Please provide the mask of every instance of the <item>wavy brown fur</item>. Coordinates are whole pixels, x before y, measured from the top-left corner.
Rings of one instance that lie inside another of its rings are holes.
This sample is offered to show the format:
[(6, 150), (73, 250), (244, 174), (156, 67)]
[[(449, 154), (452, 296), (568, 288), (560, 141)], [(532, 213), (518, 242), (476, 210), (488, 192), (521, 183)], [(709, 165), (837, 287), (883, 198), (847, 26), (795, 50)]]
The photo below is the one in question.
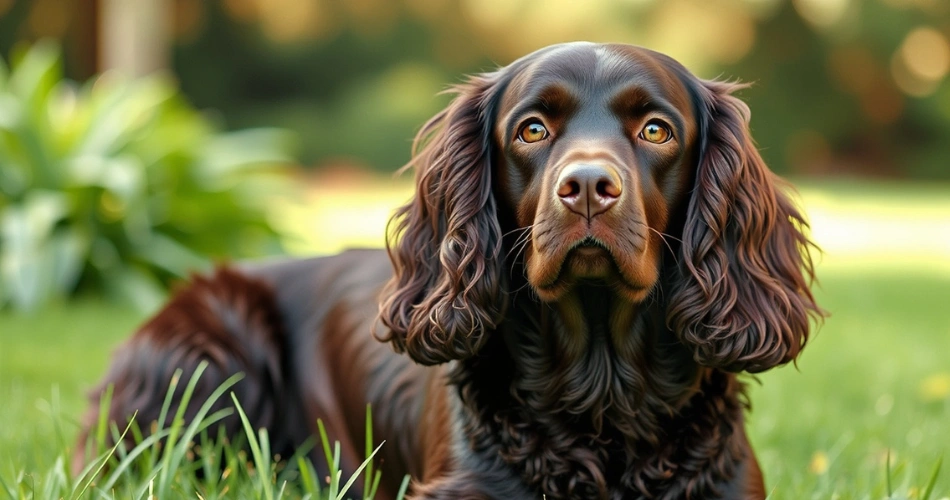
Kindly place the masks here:
[[(96, 453), (103, 450), (85, 450), (89, 436), (99, 417), (99, 399), (109, 385), (113, 387), (109, 418), (122, 429), (134, 412), (137, 425), (147, 433), (157, 425), (164, 399), (175, 371), (181, 368), (182, 372), (165, 425), (169, 426), (185, 388), (201, 362), (206, 361), (208, 365), (198, 382), (186, 409), (185, 418), (190, 420), (215, 389), (231, 375), (240, 372), (246, 376), (231, 389), (242, 401), (243, 408), (258, 427), (269, 429), (272, 446), (277, 453), (292, 453), (306, 433), (286, 428), (284, 416), (293, 412), (292, 383), (287, 377), (284, 333), (270, 286), (229, 268), (221, 268), (209, 277), (195, 276), (190, 286), (181, 289), (160, 313), (146, 323), (116, 351), (111, 368), (99, 386), (91, 393), (92, 404), (84, 419), (83, 430), (79, 438), (79, 451)], [(236, 435), (242, 427), (235, 413), (221, 421), (229, 436)], [(231, 405), (225, 401), (220, 401), (212, 408), (212, 412)], [(87, 457), (76, 455), (80, 462)]]
[(503, 314), (501, 262), (490, 257), (500, 254), (501, 237), (492, 190), (492, 181), (488, 143), (489, 130), (484, 117), (491, 112), (488, 91), (492, 86), (491, 76), (475, 78), (455, 89), (458, 96), (450, 106), (431, 119), (416, 137), (412, 165), (416, 167), (416, 197), (393, 217), (393, 235), (388, 245), (396, 274), (383, 292), (380, 317), (389, 330), (379, 338), (391, 342), (398, 352), (407, 352), (416, 362), (429, 365), (466, 357), (479, 350), (484, 340), (482, 333), (495, 327)]
[(698, 175), (683, 234), (682, 278), (677, 284), (668, 312), (672, 326), (684, 342), (692, 346), (697, 362), (733, 371), (759, 372), (793, 360), (807, 342), (811, 317), (821, 315), (810, 289), (815, 272), (808, 250), (812, 244), (801, 230), (808, 225), (799, 211), (780, 189), (781, 181), (765, 166), (748, 133), (749, 107), (729, 94), (742, 86), (706, 81), (703, 99), (708, 119), (704, 158), (698, 168)]

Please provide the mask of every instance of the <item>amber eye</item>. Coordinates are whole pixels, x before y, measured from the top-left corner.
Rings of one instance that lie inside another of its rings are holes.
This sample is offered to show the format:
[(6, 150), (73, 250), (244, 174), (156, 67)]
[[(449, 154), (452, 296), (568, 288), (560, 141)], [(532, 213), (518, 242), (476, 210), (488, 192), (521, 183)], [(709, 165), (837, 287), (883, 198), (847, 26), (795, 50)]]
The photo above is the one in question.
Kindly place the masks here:
[(526, 143), (532, 143), (540, 141), (547, 138), (549, 134), (544, 125), (537, 121), (533, 121), (523, 126), (518, 133), (518, 139)]
[(672, 133), (668, 127), (661, 123), (656, 121), (654, 121), (647, 124), (639, 133), (639, 138), (655, 144), (661, 144), (666, 142), (672, 138)]

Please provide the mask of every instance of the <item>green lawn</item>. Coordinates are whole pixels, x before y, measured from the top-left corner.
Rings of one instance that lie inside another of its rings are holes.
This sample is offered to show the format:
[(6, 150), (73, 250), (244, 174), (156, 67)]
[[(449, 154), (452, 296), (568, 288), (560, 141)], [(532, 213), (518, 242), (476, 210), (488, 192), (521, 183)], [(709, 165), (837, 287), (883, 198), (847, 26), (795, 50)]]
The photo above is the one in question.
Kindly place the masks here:
[[(85, 394), (104, 373), (112, 351), (119, 341), (128, 335), (143, 316), (127, 307), (90, 300), (83, 300), (69, 305), (57, 305), (29, 315), (4, 313), (0, 317), (0, 402), (0, 477), (11, 470), (11, 461), (20, 469), (32, 469), (50, 464), (53, 458), (62, 452), (64, 438), (71, 446), (76, 430), (74, 421), (86, 407)], [(56, 419), (51, 418), (54, 407), (62, 414)], [(57, 427), (62, 428), (63, 436), (57, 434)]]
[[(760, 376), (761, 385), (752, 383), (751, 437), (776, 498), (827, 498), (830, 491), (848, 492), (843, 498), (882, 498), (886, 495), (871, 486), (883, 486), (885, 458), (889, 449), (897, 464), (906, 464), (910, 469), (895, 484), (906, 479), (913, 485), (923, 486), (938, 458), (950, 448), (950, 278), (917, 271), (888, 271), (870, 272), (823, 272), (819, 298), (832, 315), (804, 352), (797, 367), (782, 368)], [(950, 484), (946, 471), (939, 480), (937, 491), (947, 496)]]
[[(826, 251), (819, 268), (820, 285), (817, 291), (821, 303), (832, 315), (807, 347), (797, 367), (785, 367), (749, 380), (753, 407), (749, 420), (751, 436), (775, 499), (822, 498), (887, 498), (886, 457), (891, 456), (891, 482), (897, 498), (919, 498), (936, 463), (950, 448), (950, 274), (947, 270), (950, 242), (950, 188), (826, 183), (804, 185), (801, 195), (813, 218), (814, 234)], [(144, 316), (126, 308), (89, 299), (47, 308), (32, 315), (0, 313), (0, 479), (11, 481), (19, 471), (44, 475), (77, 431), (72, 419), (84, 410), (84, 394), (103, 373), (112, 349)], [(950, 496), (950, 472), (944, 470), (938, 479), (932, 500)], [(919, 229), (905, 234), (899, 232), (906, 226)]]

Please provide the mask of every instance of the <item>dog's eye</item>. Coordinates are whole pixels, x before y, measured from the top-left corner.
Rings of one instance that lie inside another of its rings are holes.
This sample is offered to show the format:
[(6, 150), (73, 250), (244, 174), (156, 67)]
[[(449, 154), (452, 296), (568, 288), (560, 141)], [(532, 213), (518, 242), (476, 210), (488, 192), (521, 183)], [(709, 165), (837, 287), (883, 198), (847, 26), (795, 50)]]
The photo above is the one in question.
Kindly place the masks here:
[(534, 143), (545, 139), (549, 136), (547, 129), (539, 122), (533, 121), (523, 126), (518, 133), (518, 139), (526, 143)]
[(639, 134), (639, 138), (655, 144), (661, 144), (666, 142), (672, 138), (672, 132), (667, 126), (660, 122), (654, 121), (647, 123)]

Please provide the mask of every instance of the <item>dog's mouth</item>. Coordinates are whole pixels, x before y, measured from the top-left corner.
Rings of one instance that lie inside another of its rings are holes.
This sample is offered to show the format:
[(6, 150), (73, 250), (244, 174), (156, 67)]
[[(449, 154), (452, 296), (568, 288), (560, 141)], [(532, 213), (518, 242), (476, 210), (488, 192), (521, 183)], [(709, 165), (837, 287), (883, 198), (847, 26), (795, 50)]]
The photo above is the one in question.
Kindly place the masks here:
[(540, 297), (546, 301), (556, 301), (565, 293), (582, 283), (606, 286), (611, 288), (621, 295), (628, 297), (634, 302), (641, 300), (649, 292), (649, 287), (641, 286), (626, 277), (616, 256), (609, 245), (602, 240), (592, 235), (586, 235), (569, 245), (561, 254), (561, 260), (548, 260), (547, 279), (542, 282), (536, 281), (534, 287)]
[(570, 288), (571, 284), (581, 280), (586, 281), (596, 280), (615, 281), (619, 274), (619, 270), (614, 257), (608, 245), (595, 237), (589, 235), (576, 241), (563, 251), (559, 264), (547, 283), (543, 284), (541, 288)]
[(589, 235), (584, 238), (574, 243), (568, 251), (582, 251), (586, 253), (590, 253), (590, 251), (601, 251), (609, 253), (609, 249), (607, 245), (593, 236)]
[(572, 245), (566, 254), (562, 265), (561, 274), (566, 274), (573, 278), (606, 278), (617, 271), (613, 256), (606, 244), (592, 236), (588, 236)]

